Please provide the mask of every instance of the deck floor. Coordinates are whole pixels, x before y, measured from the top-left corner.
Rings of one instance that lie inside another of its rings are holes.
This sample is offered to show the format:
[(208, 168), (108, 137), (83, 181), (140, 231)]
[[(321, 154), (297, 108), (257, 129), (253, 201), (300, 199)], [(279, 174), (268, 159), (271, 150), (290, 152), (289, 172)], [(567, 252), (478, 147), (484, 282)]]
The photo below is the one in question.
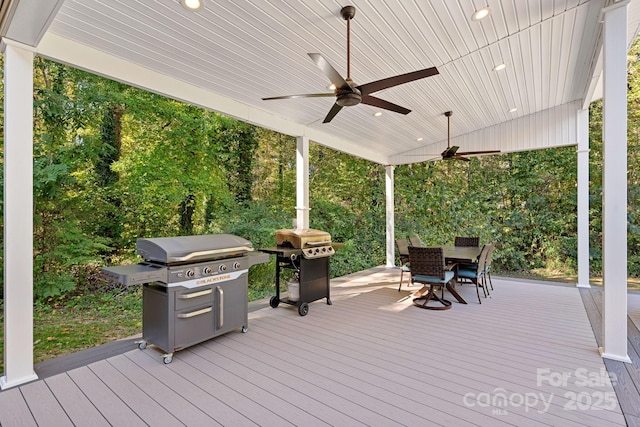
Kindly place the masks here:
[(233, 332), (176, 353), (172, 364), (164, 365), (159, 353), (152, 346), (143, 351), (136, 348), (25, 385), (0, 392), (0, 425), (5, 426), (135, 426), (140, 425), (251, 426), (431, 426), (530, 426), (547, 425), (580, 426), (627, 425), (614, 390), (603, 374), (604, 367), (579, 289), (495, 278), (493, 296), (478, 303), (472, 285), (458, 286), (469, 305), (455, 304), (449, 311), (431, 311), (414, 308), (409, 297), (416, 287), (397, 292), (398, 270), (379, 268), (332, 280), (332, 307), (321, 301), (311, 303), (308, 316), (300, 317), (294, 307), (265, 308), (250, 313), (249, 333)]

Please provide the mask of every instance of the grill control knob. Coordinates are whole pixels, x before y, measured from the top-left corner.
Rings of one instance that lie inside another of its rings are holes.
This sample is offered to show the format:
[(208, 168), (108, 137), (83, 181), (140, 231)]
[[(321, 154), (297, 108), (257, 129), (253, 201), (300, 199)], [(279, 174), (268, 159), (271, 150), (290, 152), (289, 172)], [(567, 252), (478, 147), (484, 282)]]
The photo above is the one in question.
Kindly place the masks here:
[(207, 266), (208, 267), (204, 267), (202, 271), (203, 271), (204, 274), (210, 274), (212, 270), (211, 269), (211, 268)]
[(234, 262), (233, 265), (233, 269), (237, 270), (238, 269), (239, 269), (241, 265), (240, 262)]
[(219, 271), (222, 272), (223, 272), (227, 270), (227, 266), (225, 264), (221, 264), (219, 267)]
[(186, 272), (186, 276), (189, 277), (193, 277), (195, 276), (195, 272), (192, 270), (187, 270)]

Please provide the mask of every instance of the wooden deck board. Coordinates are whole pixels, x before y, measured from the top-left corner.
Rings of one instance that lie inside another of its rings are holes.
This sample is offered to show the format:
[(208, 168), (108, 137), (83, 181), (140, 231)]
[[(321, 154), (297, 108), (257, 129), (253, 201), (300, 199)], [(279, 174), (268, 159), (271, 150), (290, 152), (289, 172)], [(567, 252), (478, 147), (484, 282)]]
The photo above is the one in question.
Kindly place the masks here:
[(120, 355), (109, 359), (109, 363), (137, 387), (147, 393), (150, 398), (154, 400), (162, 409), (158, 411), (161, 415), (166, 411), (170, 414), (177, 419), (184, 425), (197, 427), (205, 425), (210, 426), (215, 424), (214, 420), (197, 407), (187, 400), (167, 387), (155, 378), (144, 371), (132, 361), (124, 355)]
[[(336, 360), (333, 366), (340, 366), (348, 364), (348, 360), (356, 360), (364, 365), (368, 365), (367, 354), (375, 354), (375, 359), (379, 360), (382, 354), (389, 352), (389, 344), (398, 331), (391, 326), (388, 332), (390, 337), (378, 337), (379, 325), (372, 320), (372, 316), (368, 311), (361, 314), (368, 319), (370, 327), (365, 331), (357, 330), (352, 333), (343, 325), (360, 313), (354, 313), (353, 306), (349, 305), (350, 310), (343, 313), (335, 313), (334, 307), (340, 303), (335, 303), (330, 311), (322, 310), (323, 314), (327, 313), (331, 320), (337, 323), (335, 328), (326, 328), (326, 323), (330, 323), (328, 318), (318, 324), (325, 326), (325, 331), (314, 322), (310, 323), (300, 322), (292, 323), (290, 328), (286, 328), (285, 317), (272, 317), (266, 320), (270, 322), (276, 322), (281, 321), (282, 325), (274, 326), (271, 331), (280, 331), (280, 336), (290, 336), (293, 342), (302, 340), (305, 348), (311, 348), (313, 353), (318, 353), (318, 349), (313, 346), (325, 346), (327, 355), (343, 353), (351, 341), (355, 347), (363, 349), (360, 356), (357, 351), (346, 358)], [(435, 377), (442, 373), (439, 387), (447, 387), (448, 380), (453, 381), (460, 377), (464, 378), (463, 391), (470, 391), (470, 377), (483, 375), (468, 369), (468, 364), (473, 362), (473, 358), (467, 361), (462, 361), (451, 367), (437, 361), (450, 360), (460, 356), (454, 351), (447, 353), (448, 341), (436, 348), (444, 348), (442, 355), (432, 356), (425, 354), (422, 362), (419, 357), (412, 365), (419, 366), (426, 363), (432, 363), (429, 380), (433, 382)], [(490, 390), (499, 387), (510, 389), (506, 383), (510, 379), (502, 379), (499, 370), (492, 376), (486, 376), (488, 380), (493, 381)], [(274, 332), (271, 336), (266, 337), (270, 331), (261, 331), (261, 337), (268, 342), (278, 341), (278, 332)], [(528, 390), (535, 381), (535, 374), (531, 379), (517, 390), (511, 389), (510, 392), (522, 392)], [(338, 335), (347, 335), (346, 340), (331, 343), (331, 335), (339, 329)], [(405, 334), (400, 339), (400, 343), (408, 340), (412, 344), (420, 334)], [(424, 316), (435, 313), (409, 307), (417, 316), (417, 320)], [(432, 342), (424, 333), (423, 340), (425, 344), (424, 351), (428, 352)], [(475, 383), (476, 391), (486, 387), (487, 382), (482, 380)], [(397, 360), (408, 355), (401, 353), (397, 355), (389, 355), (388, 360)], [(554, 395), (553, 404), (563, 405), (562, 396)], [(380, 372), (386, 372), (392, 370), (392, 365), (381, 367)], [(463, 392), (458, 391), (462, 394), (454, 395), (455, 402), (459, 404)], [(600, 358), (594, 350), (594, 359), (601, 364)], [(376, 347), (376, 342), (385, 343), (385, 348)], [(606, 420), (610, 414), (606, 411), (600, 411)], [(551, 392), (557, 393), (560, 389), (552, 387)], [(484, 365), (475, 367), (480, 371), (484, 370)], [(320, 336), (315, 342), (307, 337), (315, 337)], [(286, 337), (279, 345), (286, 346)], [(309, 331), (296, 331), (306, 327)], [(368, 343), (373, 343), (371, 347), (366, 349)], [(453, 312), (438, 312), (437, 315)], [(442, 389), (438, 389), (437, 393), (442, 394)], [(356, 366), (348, 366), (351, 371)], [(403, 374), (399, 372), (399, 378), (403, 378)], [(383, 292), (391, 292), (386, 288)], [(499, 360), (499, 353), (495, 356)], [(583, 417), (579, 413), (578, 418)], [(533, 369), (534, 375), (537, 370)], [(345, 315), (343, 320), (341, 314)], [(362, 338), (363, 334), (368, 336)]]
[(67, 415), (73, 424), (77, 426), (96, 427), (106, 427), (110, 425), (82, 391), (71, 379), (65, 372), (46, 379), (45, 382), (54, 394)]
[(81, 367), (68, 372), (70, 377), (89, 399), (102, 415), (111, 425), (144, 426), (146, 425), (140, 417), (118, 396), (88, 367)]
[(38, 425), (46, 425), (54, 427), (63, 427), (74, 426), (47, 385), (44, 381), (37, 381), (26, 385), (20, 389), (26, 402), (28, 403), (35, 420)]
[[(65, 368), (83, 364), (80, 356), (62, 360), (62, 368), (51, 361), (46, 368), (53, 376), (28, 385), (0, 392), (0, 425), (34, 425), (46, 413), (55, 413), (61, 425), (109, 425), (358, 426), (400, 425), (517, 426), (625, 426), (621, 406), (634, 408), (622, 397), (611, 410), (571, 410), (567, 408), (578, 393), (613, 393), (613, 388), (596, 384), (584, 387), (573, 379), (564, 384), (537, 383), (539, 368), (551, 373), (597, 372), (607, 364), (600, 357), (590, 320), (597, 322), (597, 302), (572, 287), (549, 286), (495, 278), (493, 296), (476, 303), (474, 286), (459, 286), (460, 293), (470, 302), (466, 305), (455, 303), (451, 311), (435, 312), (412, 307), (409, 297), (418, 287), (397, 292), (398, 270), (378, 268), (332, 280), (332, 307), (323, 300), (311, 303), (309, 315), (301, 318), (294, 307), (258, 308), (250, 313), (249, 333), (234, 332), (175, 353), (173, 363), (164, 366), (160, 353), (151, 346), (143, 351), (118, 343), (101, 358), (97, 349), (89, 353), (88, 364), (64, 372)], [(547, 407), (539, 400), (525, 405), (497, 399), (535, 396), (550, 400)], [(629, 412), (626, 420), (631, 426), (639, 420)], [(480, 395), (493, 402), (484, 405)]]
[[(347, 376), (327, 364), (323, 359), (322, 354), (310, 355), (299, 347), (295, 353), (296, 357), (292, 359), (291, 354), (286, 345), (286, 341), (281, 344), (276, 340), (274, 345), (260, 345), (261, 357), (277, 366), (278, 360), (286, 362), (279, 370), (278, 374), (284, 376), (293, 376), (300, 385), (300, 390), (307, 390), (312, 398), (323, 394), (319, 390), (330, 392), (334, 401), (336, 397), (344, 402), (342, 411), (346, 413), (360, 413), (362, 409), (367, 409), (369, 419), (357, 418), (368, 425), (435, 425), (415, 414), (411, 410), (420, 410), (420, 403), (412, 403), (404, 397), (400, 403), (392, 393), (385, 393), (379, 385), (381, 378), (377, 378), (375, 382), (367, 382), (363, 381), (361, 372), (352, 370), (351, 375)], [(229, 343), (235, 347), (239, 343)], [(210, 350), (215, 351), (215, 345)]]
[(255, 426), (256, 424), (243, 415), (241, 410), (239, 411), (223, 403), (217, 398), (206, 392), (197, 386), (165, 366), (160, 361), (158, 354), (154, 354), (150, 351), (132, 351), (125, 355), (143, 370), (142, 374), (151, 375), (164, 385), (165, 389), (176, 395), (187, 400), (197, 407), (207, 415), (213, 419), (209, 425), (213, 426), (217, 424), (221, 425), (246, 426)]
[(228, 406), (236, 410), (241, 415), (247, 418), (252, 422), (259, 425), (282, 426), (290, 426), (293, 425), (280, 415), (272, 412), (242, 394), (234, 389), (232, 384), (226, 384), (211, 376), (207, 375), (206, 368), (201, 369), (183, 361), (184, 354), (176, 353), (173, 362), (167, 367), (186, 379), (205, 392), (215, 397)]
[[(288, 369), (287, 360), (277, 359), (270, 359), (264, 352), (258, 351), (242, 343), (233, 344), (227, 341), (213, 346), (203, 346), (196, 350), (214, 364), (225, 367), (230, 373), (270, 392), (279, 397), (286, 397), (290, 404), (308, 413), (315, 418), (313, 425), (339, 425), (344, 422), (348, 414), (337, 410), (331, 405), (336, 402), (335, 396), (318, 392), (318, 388), (312, 385), (308, 379), (296, 377)], [(363, 426), (366, 425), (355, 419), (350, 419), (348, 425)], [(274, 410), (284, 413), (285, 408), (273, 407)], [(333, 399), (325, 404), (324, 399), (329, 396)]]
[(0, 425), (6, 427), (18, 426), (23, 427), (37, 426), (36, 422), (23, 396), (20, 387), (3, 391), (0, 395)]

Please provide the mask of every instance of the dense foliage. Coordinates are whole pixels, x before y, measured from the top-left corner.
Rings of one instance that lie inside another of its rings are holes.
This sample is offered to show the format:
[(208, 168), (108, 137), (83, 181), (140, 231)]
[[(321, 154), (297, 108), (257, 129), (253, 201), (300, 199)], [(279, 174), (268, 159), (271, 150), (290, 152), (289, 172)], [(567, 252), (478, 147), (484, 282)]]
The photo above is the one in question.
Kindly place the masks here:
[[(257, 247), (272, 245), (275, 229), (290, 228), (295, 214), (295, 139), (36, 57), (35, 70), (34, 196), (35, 294), (40, 299), (102, 286), (98, 268), (103, 265), (136, 262), (135, 239), (141, 237), (229, 232), (248, 238)], [(474, 158), (471, 162), (434, 162), (396, 167), (396, 237), (418, 236), (427, 244), (451, 244), (455, 235), (480, 235), (482, 241), (498, 241), (496, 268), (505, 272), (526, 272), (540, 268), (573, 275), (576, 268), (576, 147), (553, 149)], [(332, 259), (332, 275), (341, 275), (385, 263), (384, 167), (312, 144), (310, 154), (311, 227), (330, 231), (334, 240), (345, 244)], [(640, 188), (640, 107), (639, 47), (635, 46), (629, 61), (629, 274), (640, 276), (640, 241), (638, 207)], [(592, 273), (601, 273), (601, 104), (593, 103), (591, 110), (591, 235)], [(252, 299), (269, 293), (273, 285), (273, 265), (261, 265), (251, 269)]]

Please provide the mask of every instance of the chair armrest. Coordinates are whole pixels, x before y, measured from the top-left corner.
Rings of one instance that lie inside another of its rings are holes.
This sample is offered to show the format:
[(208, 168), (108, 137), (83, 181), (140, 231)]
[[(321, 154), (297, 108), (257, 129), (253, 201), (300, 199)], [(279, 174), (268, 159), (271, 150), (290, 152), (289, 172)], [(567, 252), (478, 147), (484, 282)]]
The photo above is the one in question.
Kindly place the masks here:
[(451, 264), (449, 264), (445, 265), (445, 270), (450, 271), (455, 268), (457, 264), (455, 263)]

